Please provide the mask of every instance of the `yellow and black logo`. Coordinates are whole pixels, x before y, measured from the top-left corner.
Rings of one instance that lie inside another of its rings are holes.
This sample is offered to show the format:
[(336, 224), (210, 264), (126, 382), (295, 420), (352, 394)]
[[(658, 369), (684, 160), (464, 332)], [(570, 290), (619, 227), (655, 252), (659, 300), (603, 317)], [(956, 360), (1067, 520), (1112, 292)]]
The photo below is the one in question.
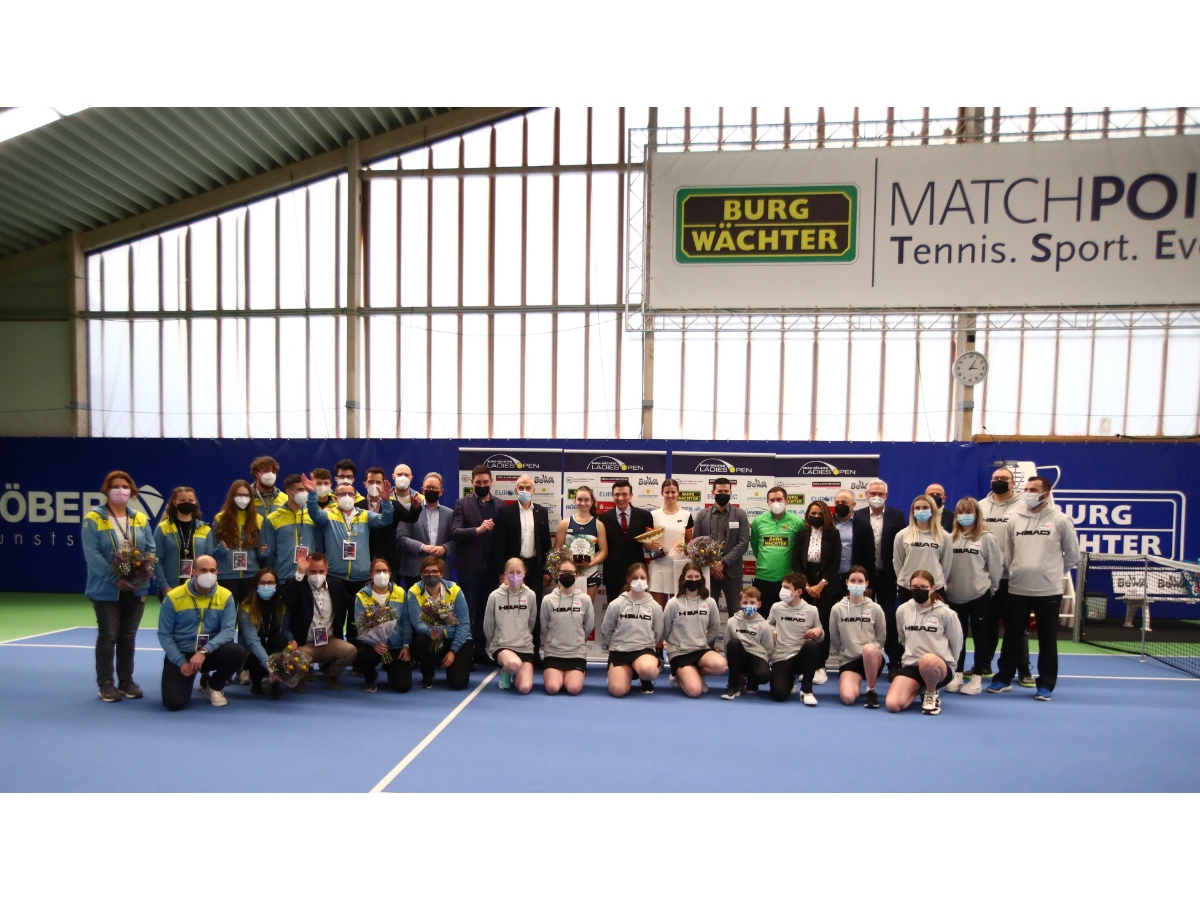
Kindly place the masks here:
[(676, 194), (676, 261), (681, 264), (723, 262), (773, 263), (804, 262), (852, 262), (856, 257), (857, 186), (851, 185), (819, 185), (792, 187), (682, 188)]

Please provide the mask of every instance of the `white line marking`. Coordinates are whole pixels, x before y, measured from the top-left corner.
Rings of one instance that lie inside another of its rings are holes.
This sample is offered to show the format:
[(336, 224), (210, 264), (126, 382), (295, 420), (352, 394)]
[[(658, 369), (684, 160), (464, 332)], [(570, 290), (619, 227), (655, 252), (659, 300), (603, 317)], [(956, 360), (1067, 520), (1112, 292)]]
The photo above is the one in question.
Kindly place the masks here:
[(381, 792), (425, 749), (492, 680), (499, 672), (499, 668), (495, 669), (450, 713), (405, 757), (378, 783), (373, 787), (369, 793), (376, 793)]
[(37, 634), (23, 636), (3, 641), (0, 641), (0, 645), (10, 644), (16, 641), (22, 641), (40, 637), (63, 633), (68, 631), (72, 631), (81, 628), (90, 627), (88, 626), (72, 626), (70, 627), (55, 630)]
[(1164, 681), (1194, 682), (1200, 685), (1200, 678), (1192, 677), (1174, 677), (1134, 676), (1079, 675), (1064, 675), (1060, 674), (1057, 678), (1108, 680)]
[[(65, 649), (80, 649), (95, 650), (95, 645), (41, 644), (3, 642), (0, 646), (13, 647), (36, 648)], [(154, 647), (134, 647), (138, 651), (150, 651), (157, 650), (162, 653), (164, 649), (160, 646)]]

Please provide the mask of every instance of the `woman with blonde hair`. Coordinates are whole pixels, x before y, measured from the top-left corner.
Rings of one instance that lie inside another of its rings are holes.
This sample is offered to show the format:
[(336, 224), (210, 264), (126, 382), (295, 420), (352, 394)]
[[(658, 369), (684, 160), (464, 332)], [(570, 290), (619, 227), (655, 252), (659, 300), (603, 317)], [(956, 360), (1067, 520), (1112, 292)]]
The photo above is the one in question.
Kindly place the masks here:
[(946, 577), (946, 598), (958, 617), (964, 640), (963, 647), (958, 656), (954, 680), (946, 687), (948, 691), (974, 695), (982, 692), (982, 676), (973, 674), (964, 684), (965, 638), (969, 631), (975, 642), (975, 655), (990, 658), (993, 648), (986, 645), (988, 630), (985, 625), (994, 593), (998, 589), (1005, 570), (1003, 554), (996, 537), (985, 527), (979, 502), (971, 497), (963, 497), (955, 506), (955, 522), (951, 537), (953, 561)]
[(908, 526), (896, 534), (893, 546), (894, 568), (896, 573), (898, 606), (912, 596), (906, 586), (915, 572), (923, 570), (932, 573), (934, 589), (941, 590), (945, 585), (946, 573), (950, 570), (953, 560), (953, 555), (950, 536), (941, 528), (936, 503), (932, 497), (923, 494), (916, 497), (911, 504)]

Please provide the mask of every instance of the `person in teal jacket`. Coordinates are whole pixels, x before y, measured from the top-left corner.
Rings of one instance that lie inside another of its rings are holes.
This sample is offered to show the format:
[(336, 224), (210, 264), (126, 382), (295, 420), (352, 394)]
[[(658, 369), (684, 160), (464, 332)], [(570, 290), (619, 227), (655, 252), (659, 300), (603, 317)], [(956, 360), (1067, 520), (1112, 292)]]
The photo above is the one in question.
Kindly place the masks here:
[(229, 589), (237, 600), (242, 598), (252, 589), (261, 566), (266, 564), (268, 550), (263, 533), (266, 518), (250, 508), (253, 501), (252, 488), (248, 481), (238, 479), (231, 484), (222, 508), (214, 517), (212, 525), (213, 554), (218, 560), (218, 583)]
[(390, 564), (385, 558), (375, 558), (371, 565), (372, 581), (355, 596), (353, 614), (355, 621), (360, 620), (368, 606), (387, 604), (397, 616), (396, 623), (386, 642), (367, 643), (361, 640), (356, 641), (358, 652), (357, 668), (363, 675), (366, 682), (364, 690), (371, 694), (377, 690), (378, 668), (385, 654), (390, 656), (390, 662), (384, 663), (383, 668), (387, 674), (389, 688), (398, 693), (408, 693), (412, 684), (412, 672), (410, 650), (412, 627), (406, 607), (406, 592), (403, 587), (393, 582)]
[(281, 582), (285, 583), (291, 580), (297, 571), (296, 560), (298, 548), (303, 548), (302, 553), (307, 556), (317, 552), (316, 531), (314, 524), (306, 509), (309, 493), (301, 486), (302, 476), (293, 473), (285, 478), (284, 489), (287, 499), (284, 505), (268, 513), (262, 529), (262, 540), (267, 549), (265, 564), (274, 569)]
[[(81, 544), (87, 568), (85, 594), (92, 602), (96, 617), (98, 631), (95, 652), (95, 667), (100, 699), (107, 702), (142, 698), (143, 692), (133, 679), (136, 638), (150, 586), (152, 570), (147, 569), (142, 578), (119, 578), (113, 569), (113, 558), (123, 550), (134, 550), (152, 559), (155, 550), (153, 534), (147, 514), (128, 505), (137, 495), (136, 484), (127, 472), (116, 470), (107, 475), (101, 488), (108, 502), (96, 506), (84, 516), (81, 528)], [(116, 681), (114, 685), (114, 649), (116, 662)]]
[(268, 656), (296, 646), (290, 627), (290, 622), (275, 572), (269, 568), (262, 568), (251, 580), (253, 587), (238, 605), (238, 642), (249, 653), (244, 664), (250, 679), (251, 694), (263, 694), (263, 678), (268, 679), (267, 695), (272, 699), (278, 699), (283, 695), (279, 680), (267, 670)]
[(444, 579), (445, 563), (439, 557), (427, 556), (419, 568), (421, 581), (409, 588), (406, 597), (406, 607), (412, 630), (412, 654), (418, 663), (422, 674), (421, 688), (431, 688), (434, 683), (435, 666), (445, 669), (448, 686), (454, 690), (466, 689), (474, 654), (468, 604), (459, 586)]
[(165, 652), (162, 677), (162, 701), (167, 710), (178, 711), (189, 704), (196, 674), (201, 674), (201, 689), (215, 708), (228, 704), (222, 690), (228, 680), (239, 671), (247, 653), (236, 641), (236, 618), (235, 602), (230, 592), (217, 584), (217, 564), (214, 556), (204, 555), (194, 560), (193, 577), (169, 591), (160, 608), (158, 627), (158, 639)]
[(170, 590), (190, 578), (194, 562), (199, 556), (211, 554), (213, 550), (213, 537), (211, 527), (200, 518), (202, 514), (193, 488), (181, 486), (174, 489), (166, 506), (164, 514), (155, 531), (155, 539), (157, 560), (156, 577), (159, 597), (163, 597)]

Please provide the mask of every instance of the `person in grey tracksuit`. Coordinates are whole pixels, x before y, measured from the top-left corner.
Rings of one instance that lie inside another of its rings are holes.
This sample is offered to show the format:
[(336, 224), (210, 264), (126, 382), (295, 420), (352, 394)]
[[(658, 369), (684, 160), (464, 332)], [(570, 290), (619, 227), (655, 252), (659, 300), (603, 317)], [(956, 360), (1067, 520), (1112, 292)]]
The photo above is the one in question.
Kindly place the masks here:
[(865, 569), (861, 566), (853, 566), (847, 576), (846, 582), (848, 593), (832, 610), (830, 616), (830, 663), (839, 666), (839, 696), (844, 705), (853, 705), (858, 698), (863, 680), (867, 682), (866, 708), (878, 708), (878, 700), (875, 690), (876, 681), (883, 665), (887, 628), (883, 607), (865, 595), (867, 584)]
[(934, 589), (932, 573), (918, 570), (911, 576), (909, 588), (912, 598), (899, 607), (896, 614), (898, 633), (904, 648), (900, 666), (887, 694), (886, 707), (891, 712), (898, 712), (908, 707), (923, 689), (925, 696), (921, 711), (934, 715), (941, 713), (938, 689), (952, 680), (954, 668), (962, 645), (962, 633), (957, 616)]
[(576, 567), (570, 560), (564, 560), (559, 571), (559, 584), (541, 601), (540, 618), (543, 656), (542, 665), (544, 687), (548, 694), (556, 694), (565, 689), (568, 694), (576, 695), (581, 691), (586, 673), (588, 635), (592, 633), (595, 623), (594, 608), (584, 583), (578, 582)]
[[(1008, 520), (1023, 506), (1020, 493), (1013, 489), (1013, 472), (1006, 467), (1000, 467), (992, 474), (991, 492), (979, 501), (980, 512), (984, 526), (1002, 543)], [(999, 646), (999, 634), (1000, 622), (1008, 597), (1008, 573), (1006, 567), (999, 586), (993, 594), (984, 625), (982, 640), (976, 637), (973, 658), (972, 675), (990, 676), (995, 653)], [(1027, 629), (1022, 631), (1022, 643), (1018, 663), (1018, 673), (1023, 682), (1031, 677), (1028, 634)]]
[(743, 588), (741, 596), (742, 609), (729, 619), (726, 627), (724, 644), (728, 667), (728, 687), (722, 698), (733, 699), (741, 692), (741, 681), (745, 679), (747, 691), (755, 692), (760, 684), (770, 680), (769, 661), (774, 649), (774, 638), (771, 626), (757, 611), (761, 603), (759, 591), (753, 587)]
[(720, 653), (713, 649), (722, 632), (718, 604), (705, 587), (703, 570), (695, 563), (686, 562), (681, 570), (677, 594), (667, 601), (663, 615), (663, 637), (673, 680), (688, 697), (697, 697), (706, 690), (704, 676), (726, 674), (727, 663)]
[[(1002, 551), (996, 538), (983, 524), (979, 504), (972, 497), (965, 497), (958, 501), (955, 510), (955, 523), (951, 537), (953, 561), (946, 580), (946, 598), (958, 616), (964, 639), (964, 647), (957, 660), (954, 680), (949, 689), (953, 691), (964, 681), (965, 639), (969, 629), (977, 648), (987, 647), (987, 621), (994, 594), (999, 588), (1005, 567)], [(982, 689), (980, 676), (974, 675), (966, 685), (965, 693), (977, 695)]]
[(820, 647), (825, 635), (821, 626), (818, 608), (805, 600), (801, 589), (797, 589), (786, 603), (782, 599), (772, 606), (768, 620), (775, 632), (771, 663), (771, 698), (778, 702), (786, 701), (799, 675), (801, 682), (801, 692), (806, 705), (816, 705), (812, 692), (814, 673), (822, 665)]
[(608, 689), (613, 696), (623, 696), (629, 692), (635, 673), (642, 681), (642, 693), (653, 693), (653, 680), (660, 671), (656, 648), (662, 636), (662, 610), (648, 589), (648, 576), (643, 565), (631, 566), (627, 591), (620, 594), (607, 608), (601, 630), (602, 643), (608, 649)]
[(483, 629), (487, 652), (503, 670), (500, 684), (501, 688), (515, 687), (518, 693), (527, 694), (532, 688), (535, 657), (534, 652), (533, 631), (537, 621), (537, 600), (533, 590), (524, 584), (525, 564), (520, 558), (512, 558), (505, 564), (505, 583), (491, 592), (488, 597), (483, 619)]

